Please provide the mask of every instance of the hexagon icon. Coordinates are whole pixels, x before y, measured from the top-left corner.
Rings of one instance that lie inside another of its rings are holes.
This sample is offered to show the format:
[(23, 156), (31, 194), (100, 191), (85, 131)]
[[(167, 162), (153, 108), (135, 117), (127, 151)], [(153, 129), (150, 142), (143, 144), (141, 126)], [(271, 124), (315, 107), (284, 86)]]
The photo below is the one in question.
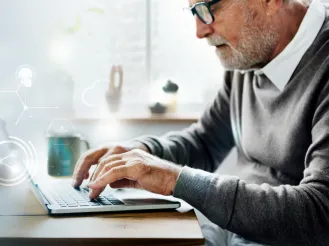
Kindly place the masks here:
[(54, 119), (49, 125), (47, 129), (47, 134), (57, 133), (64, 134), (69, 134), (76, 133), (76, 130), (72, 122), (68, 119)]
[[(77, 135), (76, 129), (75, 128), (71, 121), (67, 119), (54, 119), (49, 125), (47, 129), (47, 136), (49, 140), (55, 142), (52, 144), (59, 145), (70, 145), (71, 143), (70, 144), (71, 139), (69, 137), (72, 137)], [(64, 137), (68, 137), (69, 138), (63, 138)], [(63, 137), (62, 138), (58, 138), (61, 137)]]

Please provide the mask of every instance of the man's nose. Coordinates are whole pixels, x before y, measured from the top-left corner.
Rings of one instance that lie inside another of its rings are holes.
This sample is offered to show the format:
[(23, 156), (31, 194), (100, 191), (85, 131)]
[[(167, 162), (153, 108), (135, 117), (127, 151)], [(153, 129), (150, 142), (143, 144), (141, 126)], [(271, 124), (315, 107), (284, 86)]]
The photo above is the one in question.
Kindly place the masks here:
[(196, 22), (196, 36), (200, 39), (204, 38), (212, 34), (213, 33), (213, 29), (211, 25), (204, 24), (197, 16), (195, 16)]

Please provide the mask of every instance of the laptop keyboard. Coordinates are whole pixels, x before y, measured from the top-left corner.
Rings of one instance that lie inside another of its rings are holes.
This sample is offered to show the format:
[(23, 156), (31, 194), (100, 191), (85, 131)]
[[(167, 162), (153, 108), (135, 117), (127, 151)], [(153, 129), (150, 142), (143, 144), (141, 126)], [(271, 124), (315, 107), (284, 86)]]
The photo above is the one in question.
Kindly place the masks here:
[(104, 194), (93, 200), (92, 201), (89, 197), (89, 192), (88, 188), (79, 188), (75, 189), (69, 186), (64, 189), (63, 187), (60, 189), (55, 189), (52, 196), (57, 203), (62, 207), (78, 207), (101, 206), (107, 206), (120, 205), (124, 205), (124, 203), (119, 200), (111, 194)]

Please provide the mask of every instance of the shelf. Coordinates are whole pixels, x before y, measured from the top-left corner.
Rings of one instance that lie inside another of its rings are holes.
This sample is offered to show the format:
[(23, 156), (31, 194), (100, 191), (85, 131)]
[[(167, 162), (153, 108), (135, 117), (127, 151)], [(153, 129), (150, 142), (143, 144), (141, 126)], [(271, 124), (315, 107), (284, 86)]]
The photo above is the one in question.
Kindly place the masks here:
[(76, 112), (75, 116), (74, 121), (103, 121), (118, 120), (124, 122), (142, 122), (146, 123), (150, 122), (169, 123), (192, 123), (197, 122), (201, 115), (202, 115), (203, 109), (201, 106), (191, 105), (189, 106), (182, 106), (178, 107), (175, 113), (153, 114), (145, 107), (140, 107), (128, 110), (123, 110), (117, 113), (110, 113), (108, 110), (89, 112), (84, 111), (79, 113)]
[(126, 114), (128, 115), (119, 114), (115, 116), (106, 118), (98, 118), (94, 117), (86, 118), (88, 117), (80, 118), (75, 118), (71, 120), (78, 121), (105, 121), (118, 120), (124, 122), (135, 122), (146, 123), (150, 122), (169, 123), (193, 123), (198, 121), (199, 115), (197, 114), (184, 114), (169, 113), (165, 114), (159, 115), (148, 114), (132, 115)]

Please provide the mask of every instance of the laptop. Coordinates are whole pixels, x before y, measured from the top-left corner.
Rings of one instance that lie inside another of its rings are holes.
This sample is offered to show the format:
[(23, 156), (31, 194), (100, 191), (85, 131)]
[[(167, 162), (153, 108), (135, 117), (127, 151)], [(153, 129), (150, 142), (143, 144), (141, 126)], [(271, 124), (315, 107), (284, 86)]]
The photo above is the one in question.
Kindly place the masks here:
[[(71, 186), (71, 180), (45, 179), (38, 179), (29, 173), (28, 177), (31, 189), (38, 200), (44, 209), (48, 214), (57, 215), (88, 213), (95, 213), (127, 211), (135, 211), (176, 209), (181, 206), (180, 202), (170, 198), (158, 195), (153, 195), (150, 193), (145, 193), (145, 196), (141, 197), (134, 196), (134, 194), (139, 192), (132, 190), (125, 192), (124, 198), (116, 196), (119, 193), (112, 189), (108, 188), (97, 198), (93, 200), (89, 200), (89, 189), (87, 186), (88, 181), (85, 181), (82, 186), (76, 189)], [(1, 118), (0, 121), (0, 133), (6, 133), (1, 135), (0, 136), (4, 139), (0, 139), (0, 142), (5, 142), (8, 135), (4, 123), (1, 124)], [(2, 148), (2, 152), (13, 151)], [(10, 166), (10, 162), (5, 165)], [(8, 153), (4, 155), (11, 155)]]

